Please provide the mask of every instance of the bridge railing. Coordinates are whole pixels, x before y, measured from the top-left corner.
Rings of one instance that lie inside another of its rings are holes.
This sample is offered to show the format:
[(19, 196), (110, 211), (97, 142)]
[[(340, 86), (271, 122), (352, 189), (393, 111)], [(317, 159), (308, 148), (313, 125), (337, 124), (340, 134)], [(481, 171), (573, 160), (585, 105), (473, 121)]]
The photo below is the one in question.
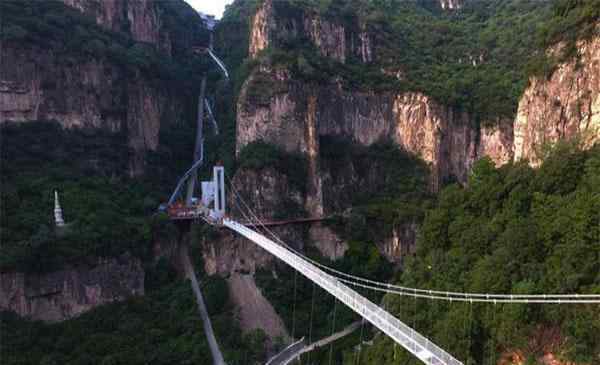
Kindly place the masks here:
[(352, 289), (340, 282), (334, 277), (328, 274), (294, 253), (260, 234), (232, 220), (224, 219), (223, 224), (227, 227), (241, 234), (285, 262), (330, 293), (389, 336), (395, 341), (426, 364), (435, 365), (464, 365), (431, 341)]

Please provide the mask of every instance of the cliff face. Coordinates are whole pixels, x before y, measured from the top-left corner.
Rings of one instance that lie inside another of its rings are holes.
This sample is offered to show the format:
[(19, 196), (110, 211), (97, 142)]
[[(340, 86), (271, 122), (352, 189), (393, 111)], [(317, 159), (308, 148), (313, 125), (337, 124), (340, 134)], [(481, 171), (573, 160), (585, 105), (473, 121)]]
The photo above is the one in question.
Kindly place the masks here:
[(156, 1), (146, 0), (112, 0), (108, 1), (98, 0), (62, 0), (66, 5), (70, 6), (95, 19), (96, 23), (108, 30), (116, 32), (123, 32), (131, 35), (132, 38), (137, 41), (150, 43), (156, 46), (170, 56), (172, 47), (171, 34), (168, 29), (164, 26), (164, 20), (161, 18), (162, 12)]
[(28, 48), (12, 43), (4, 43), (1, 61), (2, 73), (0, 77), (0, 122), (10, 121), (23, 122), (31, 120), (57, 120), (64, 128), (81, 127), (100, 128), (127, 134), (130, 146), (134, 153), (130, 163), (130, 174), (135, 175), (142, 173), (145, 151), (157, 149), (160, 124), (172, 118), (180, 119), (183, 112), (185, 100), (184, 96), (176, 94), (140, 74), (130, 75), (122, 68), (106, 60), (100, 59), (82, 60), (57, 56), (52, 50), (37, 48)]
[[(172, 87), (182, 70), (173, 70), (188, 60), (184, 57), (192, 45), (199, 45), (206, 41), (207, 32), (199, 15), (183, 1), (161, 2), (146, 0), (135, 1), (125, 0), (64, 0), (65, 7), (55, 4), (52, 15), (66, 24), (72, 21), (75, 32), (71, 41), (79, 46), (68, 45), (69, 31), (64, 24), (57, 28), (50, 20), (39, 21), (49, 30), (21, 40), (3, 37), (2, 44), (0, 83), (0, 123), (5, 121), (56, 120), (66, 128), (76, 127), (99, 128), (126, 134), (133, 153), (130, 159), (130, 175), (140, 175), (143, 171), (146, 151), (155, 150), (159, 143), (158, 137), (160, 126), (171, 121), (183, 120), (184, 109), (189, 112), (195, 102), (190, 87)], [(38, 29), (24, 22), (25, 34), (33, 34)], [(83, 13), (80, 18), (69, 6)], [(82, 16), (95, 20), (99, 28)]]
[[(514, 143), (515, 159), (529, 159), (532, 164), (537, 165), (540, 161), (540, 151), (544, 144), (553, 143), (561, 139), (567, 139), (577, 136), (581, 138), (584, 146), (589, 146), (600, 139), (600, 38), (597, 37), (590, 41), (580, 41), (577, 46), (580, 56), (566, 63), (560, 64), (549, 79), (532, 78), (520, 101), (515, 123), (515, 138)], [(552, 52), (557, 52), (559, 47), (555, 48)]]
[[(302, 206), (307, 216), (317, 217), (341, 212), (348, 208), (356, 187), (364, 190), (377, 189), (378, 178), (382, 172), (374, 163), (368, 172), (358, 170), (352, 163), (338, 168), (344, 172), (333, 177), (332, 165), (320, 158), (321, 140), (329, 137), (350, 141), (366, 146), (383, 141), (393, 141), (405, 150), (422, 158), (431, 168), (431, 189), (436, 191), (445, 180), (454, 179), (466, 184), (469, 169), (478, 158), (489, 155), (498, 166), (513, 159), (512, 141), (513, 137), (512, 122), (503, 120), (485, 124), (495, 127), (479, 127), (472, 116), (444, 105), (421, 93), (413, 92), (390, 92), (346, 89), (334, 79), (327, 84), (308, 83), (294, 78), (288, 69), (261, 63), (246, 79), (237, 98), (236, 141), (237, 154), (249, 143), (260, 140), (278, 146), (286, 151), (303, 155), (308, 163), (305, 192), (271, 191), (269, 184), (244, 172), (236, 174), (250, 180), (245, 183), (257, 193), (246, 198), (267, 218), (277, 210), (284, 196), (292, 196), (298, 205)], [(378, 43), (366, 24), (357, 19), (345, 20), (322, 16), (310, 10), (293, 7), (286, 3), (265, 0), (251, 19), (249, 34), (249, 57), (260, 61), (260, 52), (270, 47), (276, 48), (295, 42), (309, 42), (320, 55), (344, 64), (351, 58), (356, 62), (369, 63), (377, 60)], [(413, 250), (416, 239), (416, 225), (410, 221), (395, 227), (391, 237), (377, 243), (381, 253), (395, 263)], [(334, 259), (342, 256), (348, 245), (329, 228), (318, 224), (312, 224), (304, 237), (306, 244), (314, 245), (323, 255)], [(455, 9), (463, 5), (461, 1), (441, 1), (436, 7)], [(263, 199), (259, 196), (268, 196), (273, 202), (267, 206), (274, 210), (263, 209)]]
[(93, 266), (81, 265), (46, 274), (0, 273), (0, 309), (13, 311), (22, 316), (37, 320), (52, 321), (60, 321), (74, 317), (99, 305), (121, 300), (131, 296), (144, 295), (144, 272), (140, 261), (129, 256), (125, 255), (118, 258), (99, 261)]
[[(437, 190), (443, 180), (453, 177), (462, 183), (466, 182), (469, 170), (475, 160), (487, 154), (499, 165), (512, 160), (512, 129), (510, 123), (499, 122), (500, 127), (476, 127), (468, 114), (443, 105), (420, 93), (408, 92), (404, 93), (347, 91), (336, 84), (315, 86), (292, 79), (286, 70), (272, 70), (262, 67), (248, 78), (238, 99), (237, 132), (237, 150), (257, 139), (278, 145), (288, 151), (305, 154), (311, 162), (315, 157), (314, 150), (318, 150), (318, 138), (325, 136), (334, 136), (349, 139), (364, 145), (386, 140), (393, 141), (406, 150), (419, 156), (432, 166), (432, 189)], [(265, 92), (271, 94), (258, 104), (253, 96)]]
[(297, 8), (287, 2), (266, 0), (259, 8), (251, 20), (251, 28), (249, 40), (249, 57), (254, 58), (261, 51), (269, 47), (283, 44), (289, 42), (301, 42), (308, 41), (317, 48), (320, 54), (340, 62), (344, 63), (348, 57), (354, 57), (365, 63), (373, 60), (372, 41), (365, 25), (357, 22), (344, 23), (337, 19), (326, 19), (315, 12), (304, 9)]

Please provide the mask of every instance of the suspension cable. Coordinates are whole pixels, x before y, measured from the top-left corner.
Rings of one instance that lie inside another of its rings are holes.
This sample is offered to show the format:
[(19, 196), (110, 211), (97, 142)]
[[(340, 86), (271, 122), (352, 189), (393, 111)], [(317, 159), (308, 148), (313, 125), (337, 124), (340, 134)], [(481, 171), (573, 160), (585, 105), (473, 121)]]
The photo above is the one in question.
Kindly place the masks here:
[(492, 346), (490, 356), (490, 365), (493, 365), (496, 357), (495, 351), (496, 353), (496, 346), (495, 339), (496, 333), (495, 331), (492, 335), (492, 328), (495, 328), (496, 318), (497, 307), (496, 303), (494, 303), (492, 312), (492, 316), (493, 320), (492, 321), (492, 325), (490, 326), (490, 330)]
[[(464, 306), (465, 306), (463, 314), (463, 333), (464, 337), (467, 337), (467, 312), (468, 312), (466, 306), (469, 304), (465, 303)], [(468, 364), (468, 354), (469, 354), (467, 341), (463, 338), (464, 345), (465, 347), (464, 349), (465, 353), (464, 358), (466, 358)]]
[[(312, 285), (312, 289), (311, 308), (310, 318), (309, 333), (309, 339), (308, 344), (311, 345), (312, 343), (313, 320), (314, 309), (315, 293), (316, 285), (313, 281)], [(308, 364), (310, 364), (311, 351), (309, 351), (308, 354)]]
[(467, 365), (471, 365), (471, 358), (470, 353), (471, 355), (472, 341), (472, 335), (473, 309), (473, 302), (470, 302), (469, 307), (469, 313), (468, 338), (468, 345), (467, 360)]
[(355, 364), (359, 364), (361, 359), (361, 354), (363, 343), (363, 334), (364, 330), (365, 320), (363, 317), (361, 321), (360, 341), (359, 343), (357, 355), (355, 355)]
[[(246, 208), (248, 212), (255, 219), (250, 219), (236, 200), (236, 204), (245, 218), (257, 226), (261, 227), (272, 237), (278, 242), (302, 258), (329, 272), (339, 280), (348, 284), (386, 293), (394, 294), (439, 300), (460, 301), (469, 302), (508, 303), (525, 303), (529, 304), (540, 303), (568, 304), (569, 303), (600, 303), (600, 294), (503, 294), (458, 292), (421, 289), (395, 285), (388, 283), (380, 282), (349, 274), (335, 269), (321, 263), (306, 256), (283, 241), (262, 222), (237, 191), (230, 179), (232, 190)], [(350, 279), (344, 279), (339, 276), (345, 277)]]
[[(336, 297), (334, 297), (334, 309), (333, 314), (332, 327), (331, 336), (333, 336), (335, 332), (336, 313), (337, 309), (337, 305), (338, 301)], [(336, 341), (331, 341), (330, 346), (329, 361), (329, 365), (331, 365), (332, 361), (333, 351), (333, 343)]]
[(293, 340), (295, 338), (296, 318), (296, 309), (297, 289), (297, 272), (298, 271), (294, 270), (294, 290), (293, 309), (292, 329), (292, 336)]

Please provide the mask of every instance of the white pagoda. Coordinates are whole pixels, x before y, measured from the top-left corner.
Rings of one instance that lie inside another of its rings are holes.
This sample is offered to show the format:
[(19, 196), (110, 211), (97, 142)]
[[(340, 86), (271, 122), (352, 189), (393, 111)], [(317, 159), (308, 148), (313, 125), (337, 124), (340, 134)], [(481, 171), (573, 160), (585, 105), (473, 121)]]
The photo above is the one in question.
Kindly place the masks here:
[(62, 227), (66, 224), (65, 223), (63, 219), (62, 210), (60, 205), (58, 195), (58, 193), (55, 189), (55, 205), (54, 209), (55, 225), (58, 227)]

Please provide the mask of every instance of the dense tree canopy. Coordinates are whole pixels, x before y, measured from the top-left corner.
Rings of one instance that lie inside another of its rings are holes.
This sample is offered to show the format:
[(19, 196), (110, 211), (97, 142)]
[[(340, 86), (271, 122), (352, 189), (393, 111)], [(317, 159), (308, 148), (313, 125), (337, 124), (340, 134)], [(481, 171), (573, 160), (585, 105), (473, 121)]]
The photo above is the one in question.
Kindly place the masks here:
[[(533, 294), (600, 293), (600, 148), (596, 147), (589, 151), (582, 151), (569, 143), (555, 148), (537, 171), (523, 162), (496, 169), (488, 158), (480, 160), (474, 168), (467, 188), (452, 185), (442, 191), (435, 207), (427, 212), (422, 226), (416, 254), (403, 273), (401, 281), (404, 285), (441, 290), (487, 293), (527, 293)], [(507, 351), (520, 350), (533, 359), (547, 351), (554, 352), (559, 357), (583, 363), (595, 363), (600, 353), (600, 323), (596, 305), (557, 306), (552, 305), (449, 304), (418, 300), (419, 312), (413, 312), (413, 300), (391, 296), (386, 299), (395, 313), (463, 360), (470, 359), (479, 365)], [(409, 357), (404, 354), (393, 360), (378, 352), (383, 346), (390, 346), (389, 340), (381, 338), (366, 356), (372, 364), (404, 364)], [(555, 337), (548, 337), (547, 333), (554, 333)]]

